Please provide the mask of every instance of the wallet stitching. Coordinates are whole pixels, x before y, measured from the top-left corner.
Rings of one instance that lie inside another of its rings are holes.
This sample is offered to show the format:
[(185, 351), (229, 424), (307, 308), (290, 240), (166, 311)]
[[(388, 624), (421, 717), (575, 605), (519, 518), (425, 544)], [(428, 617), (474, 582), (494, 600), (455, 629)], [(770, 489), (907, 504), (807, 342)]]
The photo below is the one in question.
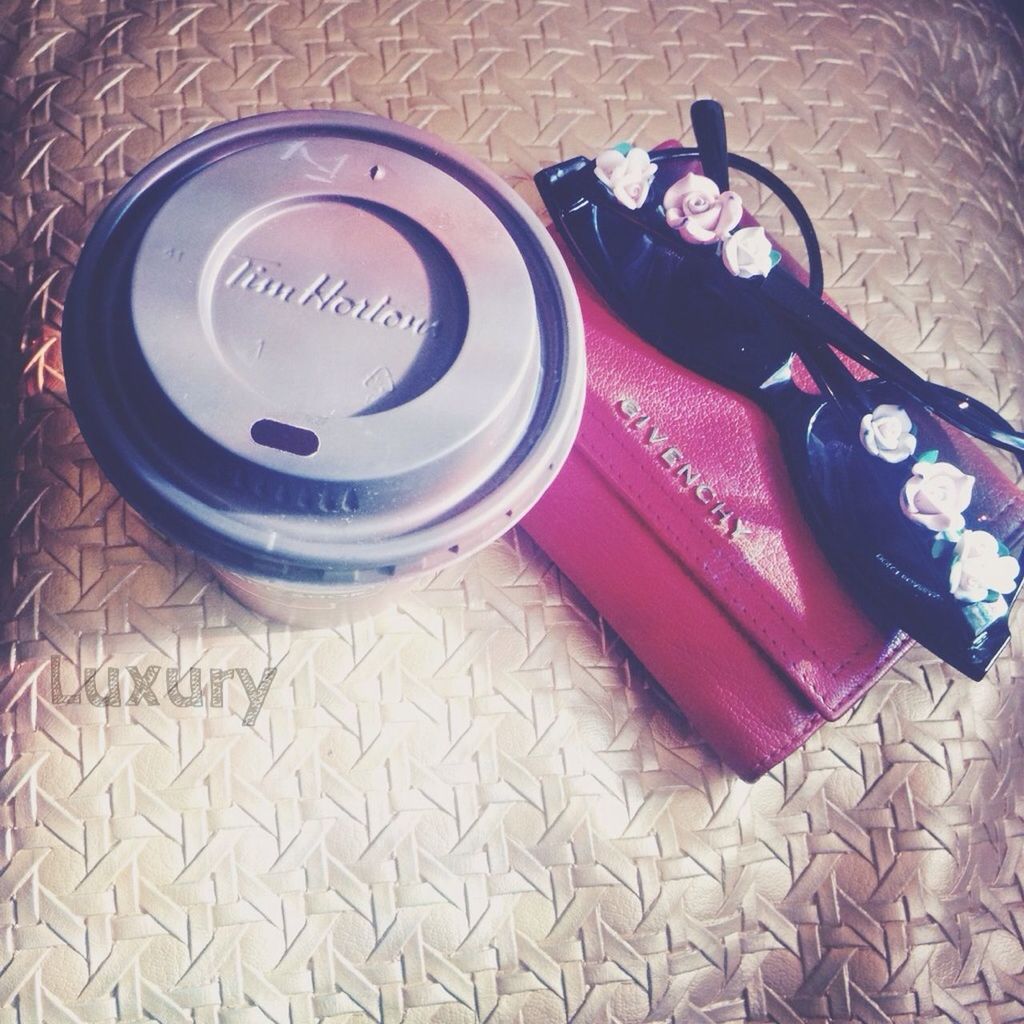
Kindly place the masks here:
[[(821, 703), (831, 711), (845, 700), (851, 690), (846, 690), (840, 699), (834, 701), (825, 696), (810, 678), (794, 666), (792, 659), (785, 656), (785, 652), (779, 648), (778, 643), (766, 630), (764, 622), (741, 600), (736, 596), (736, 592), (726, 583), (720, 583), (723, 593), (734, 598), (738, 610), (750, 620), (765, 643), (780, 656), (795, 679), (809, 687)], [(797, 645), (824, 665), (828, 665), (828, 659), (815, 647), (797, 633), (794, 627), (784, 619), (775, 603), (767, 599), (763, 604), (796, 641)], [(623, 441), (601, 418), (591, 418), (613, 443), (628, 456), (633, 454)], [(670, 535), (677, 544), (684, 545), (684, 541), (670, 524), (656, 511), (650, 509), (650, 514), (657, 524)], [(875, 643), (871, 640), (841, 663), (832, 666), (831, 672), (840, 672), (861, 656)], [(626, 482), (623, 476), (610, 466), (605, 466), (607, 470), (627, 494), (635, 500), (636, 495)], [(680, 511), (687, 521), (699, 528), (703, 527), (684, 506), (680, 506)], [(752, 572), (742, 559), (739, 563), (741, 574), (749, 579)], [(654, 479), (648, 466), (641, 462), (641, 473), (645, 476)]]

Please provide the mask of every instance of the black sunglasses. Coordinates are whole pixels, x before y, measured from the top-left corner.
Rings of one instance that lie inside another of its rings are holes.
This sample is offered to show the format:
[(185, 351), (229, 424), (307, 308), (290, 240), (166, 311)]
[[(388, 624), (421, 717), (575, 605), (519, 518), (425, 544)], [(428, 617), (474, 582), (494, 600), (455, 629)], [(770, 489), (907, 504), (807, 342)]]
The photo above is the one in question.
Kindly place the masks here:
[[(727, 152), (723, 108), (704, 99), (690, 108), (698, 146), (666, 148), (639, 157), (650, 161), (643, 184), (628, 203), (617, 197), (595, 160), (576, 156), (534, 176), (543, 200), (579, 264), (613, 311), (645, 340), (682, 365), (755, 401), (774, 421), (802, 510), (835, 570), (865, 610), (885, 629), (900, 628), (968, 676), (980, 680), (1009, 638), (1008, 614), (1020, 588), (1024, 530), (998, 537), (999, 504), (957, 466), (978, 457), (957, 431), (1013, 453), (1024, 468), (1024, 436), (992, 408), (959, 391), (926, 381), (824, 301), (821, 252), (810, 217), (794, 193), (777, 176), (754, 161)], [(742, 227), (708, 240), (699, 208), (728, 195), (730, 167), (769, 187), (795, 219), (807, 252), (806, 284), (799, 273), (766, 261), (768, 241), (753, 228), (758, 250), (746, 268), (737, 264)], [(677, 208), (680, 178), (698, 161), (708, 192), (690, 210)], [(799, 388), (792, 372), (797, 356), (815, 382), (818, 395)], [(858, 380), (835, 350), (864, 366), (874, 377)], [(692, 228), (677, 229), (690, 213)]]

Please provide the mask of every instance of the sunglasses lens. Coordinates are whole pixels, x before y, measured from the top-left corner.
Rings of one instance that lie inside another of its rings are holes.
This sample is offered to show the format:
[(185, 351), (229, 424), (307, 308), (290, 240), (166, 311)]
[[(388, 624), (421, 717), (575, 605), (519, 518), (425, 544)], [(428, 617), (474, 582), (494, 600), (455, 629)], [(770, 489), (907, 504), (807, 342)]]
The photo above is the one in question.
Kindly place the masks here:
[[(666, 355), (699, 374), (750, 397), (758, 397), (763, 384), (787, 365), (792, 355), (791, 340), (779, 320), (765, 317), (757, 304), (738, 301), (737, 289), (743, 287), (723, 265), (717, 243), (703, 246), (685, 243), (667, 226), (660, 209), (661, 194), (653, 191), (640, 211), (632, 211), (618, 203), (595, 177), (592, 167), (571, 162), (538, 175), (538, 184), (550, 211), (598, 293), (629, 326)], [(667, 175), (660, 192), (673, 180)]]

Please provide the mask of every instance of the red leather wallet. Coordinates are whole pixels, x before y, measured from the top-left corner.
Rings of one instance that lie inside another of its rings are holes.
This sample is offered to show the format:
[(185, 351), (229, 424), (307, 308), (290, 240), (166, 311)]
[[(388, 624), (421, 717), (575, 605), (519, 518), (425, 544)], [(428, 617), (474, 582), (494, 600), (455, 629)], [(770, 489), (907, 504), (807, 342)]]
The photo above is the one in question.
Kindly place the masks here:
[[(850, 598), (820, 550), (800, 511), (771, 422), (753, 403), (684, 369), (647, 344), (612, 314), (578, 269), (572, 268), (586, 325), (588, 393), (579, 440), (557, 479), (523, 524), (627, 643), (721, 757), (745, 779), (754, 780), (795, 750), (825, 721), (837, 719), (911, 644), (903, 632), (882, 632)], [(993, 520), (1011, 516), (1018, 530), (1024, 522), (1024, 501), (972, 442), (956, 438), (965, 468), (975, 474)]]

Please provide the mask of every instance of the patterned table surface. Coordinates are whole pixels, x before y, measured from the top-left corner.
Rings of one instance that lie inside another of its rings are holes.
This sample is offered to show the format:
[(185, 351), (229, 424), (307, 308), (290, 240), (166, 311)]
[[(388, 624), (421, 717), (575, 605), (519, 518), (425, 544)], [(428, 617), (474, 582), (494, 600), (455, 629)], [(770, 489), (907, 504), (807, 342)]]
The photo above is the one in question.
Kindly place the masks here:
[[(827, 286), (853, 317), (933, 379), (983, 396), (1019, 421), (1022, 413), (1024, 43), (997, 0), (752, 0), (300, 0), (0, 0), (2, 376), (3, 576), (0, 585), (0, 796), (0, 1024), (11, 1022), (552, 1022), (1005, 1022), (1024, 1019), (1024, 647), (1019, 636), (984, 683), (971, 684), (920, 651), (910, 656), (845, 717), (752, 787), (728, 773), (590, 608), (522, 532), (514, 534), (368, 623), (339, 631), (297, 632), (262, 621), (225, 596), (202, 564), (154, 536), (102, 478), (77, 432), (63, 392), (58, 345), (62, 300), (83, 236), (107, 197), (159, 150), (225, 118), (286, 107), (360, 108), (430, 129), (487, 161), (539, 209), (530, 175), (540, 164), (630, 138), (648, 144), (679, 132), (692, 98), (714, 94), (726, 104), (733, 147), (771, 164), (808, 202), (825, 244)], [(121, 669), (121, 706), (55, 702), (52, 665), (69, 694), (89, 667)], [(242, 723), (250, 702), (237, 672), (218, 695), (210, 669), (278, 670), (255, 724)], [(165, 682), (168, 669), (201, 669), (200, 707)], [(134, 691), (127, 669), (156, 670), (154, 705)]]

